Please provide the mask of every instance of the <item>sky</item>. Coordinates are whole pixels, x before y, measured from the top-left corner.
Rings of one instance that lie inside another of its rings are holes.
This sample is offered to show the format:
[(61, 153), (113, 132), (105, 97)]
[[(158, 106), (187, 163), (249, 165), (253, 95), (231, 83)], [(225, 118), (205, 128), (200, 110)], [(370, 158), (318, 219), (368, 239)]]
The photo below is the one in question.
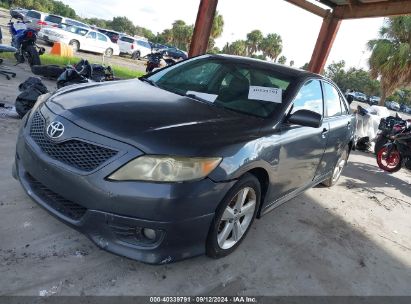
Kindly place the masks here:
[[(225, 23), (223, 35), (215, 41), (221, 49), (227, 42), (232, 42), (238, 39), (245, 39), (247, 33), (255, 29), (260, 29), (264, 34), (276, 33), (281, 35), (283, 42), (283, 55), (287, 57), (288, 61), (294, 60), (297, 67), (301, 67), (310, 60), (321, 25), (323, 19), (282, 0), (254, 0), (250, 1), (236, 0), (219, 0), (217, 9), (224, 18)], [(137, 25), (145, 27), (156, 33), (171, 27), (172, 22), (178, 19), (184, 20), (188, 24), (194, 24), (200, 0), (180, 0), (176, 1), (152, 0), (62, 0), (76, 10), (77, 14), (83, 17), (94, 17), (106, 19), (110, 19), (115, 16), (126, 16)], [(369, 18), (353, 20), (343, 20), (326, 65), (336, 61), (345, 60), (347, 67), (368, 68), (367, 60), (369, 56), (366, 46), (366, 42), (377, 37), (379, 29), (383, 23), (383, 18)]]

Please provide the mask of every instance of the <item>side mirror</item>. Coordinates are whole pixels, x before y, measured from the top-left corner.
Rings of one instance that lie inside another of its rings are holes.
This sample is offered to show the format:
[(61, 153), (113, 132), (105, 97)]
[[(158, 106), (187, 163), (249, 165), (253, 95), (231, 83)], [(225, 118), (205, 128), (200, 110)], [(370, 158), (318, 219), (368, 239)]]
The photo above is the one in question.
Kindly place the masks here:
[(322, 123), (322, 115), (319, 114), (315, 112), (308, 110), (299, 110), (289, 116), (288, 121), (289, 123), (304, 126), (310, 127), (317, 128), (321, 127)]

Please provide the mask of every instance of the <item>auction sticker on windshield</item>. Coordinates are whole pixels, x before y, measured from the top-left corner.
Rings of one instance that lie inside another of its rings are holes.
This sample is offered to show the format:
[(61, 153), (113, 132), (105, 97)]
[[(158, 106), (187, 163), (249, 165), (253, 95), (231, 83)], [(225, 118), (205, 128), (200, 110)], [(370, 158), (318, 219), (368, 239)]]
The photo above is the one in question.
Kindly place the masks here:
[(253, 100), (259, 100), (277, 103), (282, 103), (282, 90), (277, 88), (268, 87), (256, 86), (250, 86), (249, 89), (248, 99)]

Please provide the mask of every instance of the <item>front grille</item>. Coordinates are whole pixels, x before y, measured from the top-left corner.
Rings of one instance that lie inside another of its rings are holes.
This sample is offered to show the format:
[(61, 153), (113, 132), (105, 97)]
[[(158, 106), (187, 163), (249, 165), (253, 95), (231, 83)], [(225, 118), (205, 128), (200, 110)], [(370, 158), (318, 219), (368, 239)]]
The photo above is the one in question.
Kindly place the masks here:
[(45, 121), (41, 114), (38, 111), (34, 113), (30, 129), (30, 135), (34, 141), (38, 144), (41, 149), (52, 158), (62, 162), (75, 168), (84, 171), (91, 171), (95, 169), (112, 157), (118, 153), (116, 151), (79, 140), (70, 140), (60, 143), (55, 143), (48, 138), (45, 133)]
[(72, 201), (68, 200), (64, 198), (58, 194), (52, 191), (33, 177), (30, 174), (26, 173), (27, 180), (29, 183), (34, 193), (37, 195), (52, 208), (62, 214), (74, 220), (80, 220), (82, 216), (86, 213), (87, 210), (88, 209)]

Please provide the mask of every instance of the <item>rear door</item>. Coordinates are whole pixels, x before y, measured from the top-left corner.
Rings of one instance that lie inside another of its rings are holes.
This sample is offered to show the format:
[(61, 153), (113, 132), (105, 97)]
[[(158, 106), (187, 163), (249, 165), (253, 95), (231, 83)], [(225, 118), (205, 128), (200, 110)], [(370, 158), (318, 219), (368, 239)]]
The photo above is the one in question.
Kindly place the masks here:
[(327, 145), (321, 165), (320, 169), (322, 176), (331, 173), (338, 159), (342, 152), (347, 146), (350, 139), (351, 128), (354, 128), (351, 124), (351, 115), (347, 106), (338, 89), (331, 83), (323, 81), (323, 85), (325, 106), (325, 115), (324, 122), (329, 123), (329, 131)]
[(80, 43), (80, 48), (83, 50), (85, 50), (93, 52), (99, 52), (99, 48), (97, 45), (97, 33), (93, 31), (90, 31), (85, 37), (83, 40), (83, 43)]
[[(279, 180), (277, 192), (279, 195), (278, 199), (311, 183), (315, 177), (326, 146), (328, 134), (328, 123), (324, 122), (320, 128), (305, 127), (286, 123), (282, 126), (281, 139), (281, 146), (279, 160)], [(310, 79), (300, 89), (293, 102), (290, 114), (302, 109), (310, 110), (323, 115), (324, 111), (322, 87), (319, 79)]]
[(99, 50), (98, 52), (100, 53), (104, 53), (109, 47), (109, 38), (102, 34), (98, 32), (97, 35), (97, 39), (96, 43)]

